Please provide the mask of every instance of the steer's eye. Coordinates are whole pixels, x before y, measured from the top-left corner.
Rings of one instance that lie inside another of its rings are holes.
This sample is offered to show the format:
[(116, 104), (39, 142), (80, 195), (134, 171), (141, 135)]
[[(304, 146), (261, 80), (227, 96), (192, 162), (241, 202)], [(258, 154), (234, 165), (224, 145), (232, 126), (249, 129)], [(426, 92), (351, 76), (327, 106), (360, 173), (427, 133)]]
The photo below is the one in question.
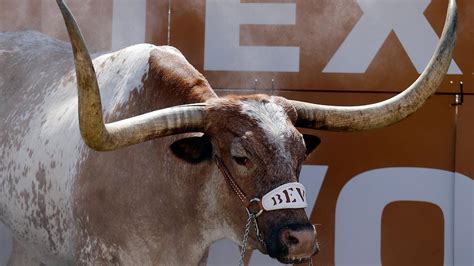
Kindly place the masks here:
[(245, 166), (247, 164), (248, 160), (248, 158), (244, 157), (234, 156), (233, 158), (234, 160), (237, 164)]

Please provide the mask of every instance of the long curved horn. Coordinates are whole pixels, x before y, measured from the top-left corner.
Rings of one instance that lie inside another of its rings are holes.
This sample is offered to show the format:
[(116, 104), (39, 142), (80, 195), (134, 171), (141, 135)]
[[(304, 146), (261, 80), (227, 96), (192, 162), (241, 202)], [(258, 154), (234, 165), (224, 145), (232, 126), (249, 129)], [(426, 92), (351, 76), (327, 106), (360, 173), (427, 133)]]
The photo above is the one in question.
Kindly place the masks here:
[(450, 0), (449, 3), (446, 20), (441, 38), (433, 56), (425, 69), (418, 79), (409, 87), (399, 94), (387, 100), (373, 104), (358, 106), (335, 106), (321, 105), (297, 101), (290, 101), (296, 109), (298, 114), (298, 119), (296, 125), (300, 127), (318, 129), (338, 131), (358, 131), (384, 127), (399, 121), (408, 116), (422, 106), (426, 99), (434, 93), (441, 83), (450, 65), (455, 44), (457, 23), (457, 10), (455, 0)]
[(200, 131), (204, 129), (205, 104), (197, 104), (183, 105), (159, 110), (108, 124), (104, 124), (102, 110), (99, 88), (93, 64), (79, 28), (73, 16), (68, 8), (62, 0), (56, 0), (63, 16), (69, 35), (73, 50), (75, 62), (78, 88), (79, 110), (79, 121), (81, 134), (86, 144), (93, 149), (102, 151), (111, 150), (138, 143), (155, 138), (179, 133)]

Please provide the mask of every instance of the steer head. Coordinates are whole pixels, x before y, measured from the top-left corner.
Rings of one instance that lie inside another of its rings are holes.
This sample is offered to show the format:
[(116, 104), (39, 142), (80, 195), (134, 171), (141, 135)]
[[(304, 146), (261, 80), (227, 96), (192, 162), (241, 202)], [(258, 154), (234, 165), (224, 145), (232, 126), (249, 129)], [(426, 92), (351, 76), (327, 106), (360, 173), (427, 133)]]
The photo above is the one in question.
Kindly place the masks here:
[[(309, 135), (302, 135), (294, 126), (297, 119), (297, 111), (285, 98), (260, 95), (253, 96), (231, 96), (209, 100), (206, 118), (207, 124), (202, 137), (194, 137), (178, 140), (171, 147), (175, 155), (190, 163), (199, 163), (206, 160), (220, 160), (222, 176), (233, 180), (248, 200), (261, 199), (265, 194), (282, 185), (298, 181), (302, 164), (306, 157), (320, 142), (319, 138)], [(251, 234), (251, 245), (284, 263), (298, 263), (306, 261), (318, 250), (315, 229), (310, 223), (302, 207), (295, 209), (284, 209), (265, 211), (257, 218), (258, 226), (262, 233), (264, 244), (258, 242), (255, 234)], [(233, 231), (240, 236), (247, 219), (245, 204), (231, 185), (227, 185), (226, 199), (223, 208), (234, 226)], [(289, 188), (288, 190), (273, 195), (273, 203), (294, 202), (305, 200), (304, 189)], [(248, 207), (251, 212), (258, 213), (262, 207), (257, 205)]]
[[(282, 185), (298, 181), (298, 176), (304, 159), (319, 143), (319, 138), (301, 135), (295, 127), (339, 131), (358, 131), (384, 127), (399, 121), (416, 111), (436, 90), (442, 81), (451, 61), (456, 35), (456, 5), (454, 0), (450, 0), (445, 26), (437, 48), (431, 60), (419, 78), (408, 88), (401, 93), (387, 100), (377, 103), (360, 106), (330, 106), (296, 101), (263, 95), (243, 96), (229, 96), (221, 98), (211, 98), (202, 103), (177, 106), (159, 110), (104, 125), (99, 89), (93, 65), (79, 29), (74, 19), (62, 0), (56, 0), (64, 17), (74, 51), (79, 99), (79, 119), (81, 133), (86, 144), (96, 150), (103, 151), (116, 149), (155, 138), (188, 132), (203, 132), (202, 137), (185, 138), (176, 142), (170, 147), (175, 155), (188, 162), (196, 164), (206, 160), (216, 161), (216, 166), (225, 177), (234, 180), (234, 186), (229, 181), (229, 194), (224, 203), (229, 211), (236, 231), (244, 227), (247, 218), (245, 207), (249, 208), (252, 213), (257, 213), (261, 207), (248, 204), (251, 199), (256, 198), (260, 199), (266, 194)], [(316, 233), (301, 207), (265, 211), (257, 218), (265, 243), (260, 245), (253, 235), (253, 246), (286, 263), (304, 262), (317, 251)], [(298, 195), (287, 195), (292, 199), (296, 199)]]

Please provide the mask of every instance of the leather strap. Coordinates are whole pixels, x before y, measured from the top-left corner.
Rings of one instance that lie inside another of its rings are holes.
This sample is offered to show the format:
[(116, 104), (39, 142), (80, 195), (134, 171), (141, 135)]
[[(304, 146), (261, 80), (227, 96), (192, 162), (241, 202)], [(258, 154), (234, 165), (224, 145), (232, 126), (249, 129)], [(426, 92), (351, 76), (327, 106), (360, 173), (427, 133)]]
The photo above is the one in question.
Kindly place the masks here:
[(217, 156), (215, 156), (215, 160), (216, 164), (221, 172), (225, 178), (225, 179), (230, 186), (237, 195), (242, 203), (246, 208), (250, 205), (250, 201), (248, 199), (245, 194), (236, 182), (235, 182), (230, 173), (223, 163), (221, 159)]
[(239, 198), (245, 208), (248, 210), (249, 214), (254, 214), (257, 218), (264, 210), (261, 200), (259, 198), (255, 198), (251, 200), (249, 200), (243, 191), (240, 187), (236, 182), (227, 168), (222, 161), (216, 154), (215, 159), (216, 164), (223, 175), (226, 181)]

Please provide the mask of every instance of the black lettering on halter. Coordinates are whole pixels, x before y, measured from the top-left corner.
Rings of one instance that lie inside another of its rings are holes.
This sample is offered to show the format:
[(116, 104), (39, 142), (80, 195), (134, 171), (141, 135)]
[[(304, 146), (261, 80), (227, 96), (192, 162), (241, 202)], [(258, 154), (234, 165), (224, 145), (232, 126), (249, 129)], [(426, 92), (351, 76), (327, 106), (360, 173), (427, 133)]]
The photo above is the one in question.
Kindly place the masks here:
[(304, 189), (303, 192), (300, 188), (296, 188), (297, 191), (299, 195), (300, 196), (302, 201), (305, 202), (304, 197), (305, 197), (305, 193)]
[(275, 198), (275, 197), (272, 197), (273, 202), (274, 202), (273, 206), (277, 206), (275, 205), (280, 204), (283, 202), (283, 199), (282, 199), (280, 194), (276, 194), (277, 199), (278, 198), (279, 201), (278, 204)]
[(289, 192), (290, 191), (294, 191), (293, 188), (288, 188), (288, 190), (284, 190), (283, 192), (285, 195), (286, 199), (286, 203), (288, 203), (293, 202), (293, 203), (297, 201), (295, 200), (297, 199), (293, 198), (293, 193)]

